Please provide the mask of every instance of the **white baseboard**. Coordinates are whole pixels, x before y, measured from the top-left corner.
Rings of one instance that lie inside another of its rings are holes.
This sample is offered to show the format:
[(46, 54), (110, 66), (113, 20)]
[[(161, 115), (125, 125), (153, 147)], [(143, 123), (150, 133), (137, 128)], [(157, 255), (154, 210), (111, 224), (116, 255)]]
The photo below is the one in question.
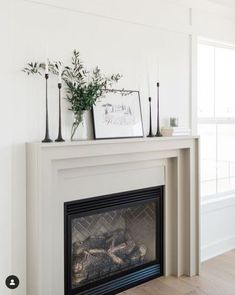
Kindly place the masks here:
[(235, 249), (235, 235), (225, 239), (212, 243), (201, 248), (201, 260), (202, 262), (229, 251)]
[[(235, 248), (235, 218), (234, 214), (235, 210), (235, 193), (230, 195), (216, 198), (208, 199), (204, 199), (201, 204), (201, 218), (202, 222), (201, 226), (203, 239), (202, 237), (201, 254), (201, 261), (205, 261), (214, 257), (222, 254)], [(220, 221), (220, 225), (217, 231), (214, 226), (218, 226), (218, 220)]]

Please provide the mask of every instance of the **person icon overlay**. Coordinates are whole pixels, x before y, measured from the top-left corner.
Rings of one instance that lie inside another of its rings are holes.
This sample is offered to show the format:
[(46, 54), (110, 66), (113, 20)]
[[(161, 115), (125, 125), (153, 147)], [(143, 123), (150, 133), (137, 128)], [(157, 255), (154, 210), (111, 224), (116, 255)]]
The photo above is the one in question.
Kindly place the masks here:
[(19, 285), (20, 282), (19, 281), (18, 277), (14, 276), (15, 275), (11, 275), (7, 277), (5, 283), (7, 288), (12, 289), (16, 289)]
[(10, 282), (10, 286), (15, 286), (16, 285), (14, 279), (11, 279)]

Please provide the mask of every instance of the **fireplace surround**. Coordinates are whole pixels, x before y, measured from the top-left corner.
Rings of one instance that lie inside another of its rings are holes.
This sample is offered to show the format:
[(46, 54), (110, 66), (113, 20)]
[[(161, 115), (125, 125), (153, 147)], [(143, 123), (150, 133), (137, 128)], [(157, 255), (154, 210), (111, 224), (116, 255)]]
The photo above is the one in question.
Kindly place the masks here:
[(163, 186), (130, 191), (65, 203), (64, 210), (65, 232), (64, 247), (65, 251), (64, 255), (65, 267), (65, 295), (85, 294), (87, 295), (110, 294), (115, 294), (136, 285), (146, 281), (163, 275)]
[[(186, 275), (191, 276), (199, 274), (200, 266), (199, 243), (199, 220), (198, 149), (199, 141), (197, 137), (176, 137), (162, 138), (153, 138), (72, 142), (44, 144), (40, 143), (33, 143), (27, 144), (27, 295), (65, 295), (65, 286), (64, 279), (66, 262), (64, 258), (64, 205), (73, 202), (81, 202), (101, 196), (111, 196), (120, 192), (127, 192), (164, 186), (163, 227), (163, 254), (162, 271), (164, 276), (173, 275), (177, 276)], [(122, 235), (126, 238), (122, 241), (129, 245), (138, 244), (137, 253), (139, 258), (143, 257), (147, 241), (139, 244), (133, 235)], [(122, 257), (112, 256), (115, 246), (107, 242), (101, 252), (107, 251), (114, 260)], [(109, 234), (112, 240), (116, 233), (114, 227)], [(88, 253), (98, 249), (95, 247), (88, 247)], [(75, 219), (74, 225), (79, 224), (79, 220)], [(107, 232), (102, 234), (107, 238)], [(127, 258), (131, 259), (133, 253)], [(119, 246), (124, 243), (114, 244)]]

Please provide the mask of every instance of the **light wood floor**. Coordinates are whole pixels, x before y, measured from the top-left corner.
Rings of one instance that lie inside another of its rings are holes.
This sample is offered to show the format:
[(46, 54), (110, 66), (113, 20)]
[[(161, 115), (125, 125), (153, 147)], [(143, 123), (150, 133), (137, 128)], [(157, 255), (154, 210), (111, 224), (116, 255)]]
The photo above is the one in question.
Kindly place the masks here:
[(177, 278), (173, 277), (169, 277), (165, 278), (163, 277), (156, 279), (124, 292), (123, 292), (118, 295), (235, 295), (235, 250), (234, 250), (227, 253), (210, 260), (209, 260), (202, 264), (200, 276), (192, 277), (193, 278), (185, 277)]

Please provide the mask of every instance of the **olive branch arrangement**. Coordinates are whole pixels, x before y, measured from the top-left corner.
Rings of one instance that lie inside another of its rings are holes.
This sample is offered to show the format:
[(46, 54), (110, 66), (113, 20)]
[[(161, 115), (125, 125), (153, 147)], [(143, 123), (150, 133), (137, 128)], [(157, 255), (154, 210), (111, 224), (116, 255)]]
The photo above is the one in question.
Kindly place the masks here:
[[(65, 98), (70, 104), (69, 110), (74, 113), (74, 121), (72, 126), (71, 135), (71, 140), (72, 140), (79, 125), (82, 123), (83, 119), (84, 112), (92, 109), (93, 105), (95, 105), (97, 100), (105, 96), (107, 89), (112, 87), (113, 83), (116, 83), (123, 77), (119, 74), (113, 74), (109, 76), (104, 76), (98, 66), (93, 71), (88, 71), (84, 66), (81, 60), (79, 51), (74, 50), (70, 66), (63, 66), (62, 62), (58, 61), (54, 62), (48, 61), (48, 70), (53, 74), (58, 76), (60, 72), (63, 80), (65, 84), (65, 90), (66, 96)], [(45, 63), (34, 62), (30, 62), (22, 71), (29, 75), (31, 74), (36, 75), (34, 74), (42, 75), (45, 68)]]

